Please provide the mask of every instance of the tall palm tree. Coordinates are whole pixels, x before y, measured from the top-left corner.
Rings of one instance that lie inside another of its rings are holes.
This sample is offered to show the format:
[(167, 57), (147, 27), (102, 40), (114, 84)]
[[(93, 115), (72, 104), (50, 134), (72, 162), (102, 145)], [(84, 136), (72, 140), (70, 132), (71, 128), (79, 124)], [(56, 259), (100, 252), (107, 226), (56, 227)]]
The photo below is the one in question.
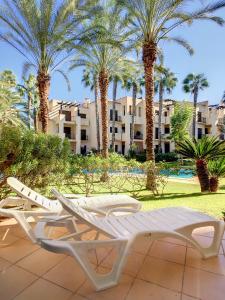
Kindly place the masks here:
[(27, 102), (25, 104), (25, 108), (27, 111), (29, 128), (33, 127), (32, 126), (32, 120), (33, 118), (33, 122), (35, 131), (37, 131), (37, 110), (39, 106), (39, 97), (36, 77), (33, 75), (31, 73), (27, 79), (24, 76), (23, 80), (23, 84), (19, 84), (17, 85), (17, 89), (19, 93), (22, 97), (26, 97)]
[(98, 77), (98, 83), (100, 92), (101, 112), (102, 140), (102, 156), (106, 158), (108, 157), (108, 90), (110, 78), (120, 73), (121, 71), (120, 67), (123, 60), (124, 53), (128, 50), (122, 47), (124, 42), (127, 38), (128, 34), (125, 31), (127, 19), (121, 16), (121, 9), (111, 3), (115, 1), (110, 1), (109, 3), (105, 3), (102, 7), (101, 14), (96, 17), (92, 26), (99, 27), (104, 23), (104, 30), (100, 30), (96, 36), (86, 40), (86, 44), (82, 45), (79, 50), (79, 56), (77, 56), (72, 60), (70, 69), (81, 66), (85, 66), (89, 68), (94, 68)]
[(155, 92), (159, 94), (159, 130), (159, 145), (158, 152), (161, 153), (162, 151), (162, 118), (163, 104), (164, 94), (166, 91), (169, 95), (175, 87), (177, 83), (178, 79), (176, 78), (174, 73), (169, 70), (169, 69), (164, 67), (160, 65), (156, 67), (155, 86)]
[(85, 85), (87, 87), (91, 87), (89, 88), (93, 91), (94, 90), (95, 105), (95, 109), (96, 127), (97, 147), (98, 152), (100, 152), (101, 145), (100, 142), (100, 133), (99, 118), (98, 99), (98, 76), (95, 70), (94, 69), (86, 68), (83, 73), (83, 76), (82, 81)]
[(136, 103), (137, 95), (138, 93), (142, 93), (142, 87), (143, 87), (145, 83), (143, 74), (144, 72), (143, 68), (139, 62), (132, 62), (131, 60), (131, 63), (127, 65), (127, 71), (125, 77), (124, 87), (129, 91), (132, 90), (132, 107), (131, 124), (130, 145), (131, 150), (134, 144), (134, 127), (136, 112)]
[(68, 43), (68, 39), (73, 32), (73, 39), (77, 39), (81, 37), (81, 20), (89, 16), (85, 11), (84, 6), (79, 6), (82, 1), (76, 0), (67, 0), (63, 1), (47, 0), (43, 1), (35, 0), (13, 0), (15, 1), (2, 0), (2, 4), (0, 10), (0, 21), (2, 24), (0, 31), (0, 39), (6, 42), (19, 52), (25, 58), (26, 62), (24, 65), (24, 73), (28, 68), (33, 67), (37, 73), (37, 82), (39, 91), (40, 103), (40, 118), (42, 125), (42, 131), (47, 133), (48, 127), (48, 98), (52, 71), (58, 71), (68, 81), (65, 73), (58, 67), (73, 53), (64, 50)]
[(178, 141), (177, 144), (178, 147), (177, 152), (187, 158), (195, 159), (196, 169), (202, 192), (210, 192), (210, 184), (208, 166), (208, 161), (225, 155), (225, 141), (221, 141), (216, 137), (211, 137), (205, 136), (200, 140), (186, 138), (182, 141)]
[(195, 139), (196, 135), (196, 122), (197, 108), (197, 104), (199, 92), (200, 90), (204, 90), (205, 88), (209, 87), (209, 84), (204, 74), (196, 74), (198, 75), (192, 74), (188, 74), (186, 78), (184, 79), (183, 84), (183, 89), (186, 93), (190, 93), (193, 94), (193, 99), (194, 107), (193, 114), (192, 131), (192, 135)]
[[(190, 23), (194, 20), (211, 20), (221, 25), (224, 23), (223, 19), (210, 15), (216, 10), (225, 7), (225, 1), (213, 1), (213, 3), (200, 8), (195, 11), (191, 11), (186, 7), (187, 0), (135, 0), (117, 0), (118, 4), (123, 6), (126, 10), (130, 20), (129, 27), (135, 31), (135, 39), (142, 47), (142, 57), (145, 73), (145, 89), (146, 111), (146, 150), (147, 160), (151, 160), (154, 161), (154, 146), (153, 137), (154, 119), (153, 115), (154, 87), (154, 67), (157, 57), (157, 52), (160, 41), (173, 41), (187, 48), (188, 51), (192, 53), (192, 50), (188, 44), (181, 38), (177, 38), (170, 35), (173, 30), (185, 23)], [(154, 182), (150, 172), (148, 172), (147, 184), (147, 188), (154, 188)]]

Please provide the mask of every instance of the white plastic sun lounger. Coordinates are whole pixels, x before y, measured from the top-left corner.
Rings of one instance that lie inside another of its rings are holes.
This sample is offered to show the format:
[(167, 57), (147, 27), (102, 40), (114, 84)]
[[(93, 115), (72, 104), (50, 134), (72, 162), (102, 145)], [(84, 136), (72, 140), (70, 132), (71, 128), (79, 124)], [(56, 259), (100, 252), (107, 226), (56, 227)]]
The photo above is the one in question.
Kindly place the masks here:
[[(156, 239), (168, 236), (181, 239), (189, 243), (198, 249), (204, 258), (218, 255), (222, 237), (224, 232), (224, 222), (218, 220), (205, 214), (183, 207), (171, 207), (145, 212), (138, 212), (128, 215), (117, 216), (108, 214), (106, 217), (98, 217), (86, 211), (74, 203), (69, 201), (62, 195), (55, 190), (52, 191), (60, 201), (65, 209), (77, 219), (86, 224), (89, 228), (81, 232), (76, 232), (57, 240), (53, 240), (47, 239), (44, 233), (45, 226), (50, 223), (46, 220), (38, 223), (35, 232), (42, 247), (50, 251), (61, 253), (66, 253), (74, 257), (78, 262), (94, 285), (97, 291), (108, 288), (117, 284), (130, 249), (133, 242), (138, 236), (143, 235), (152, 239)], [(91, 265), (88, 259), (88, 251), (106, 246), (116, 248), (117, 254), (112, 270), (108, 274), (102, 275), (97, 274)], [(212, 245), (207, 248), (203, 248), (192, 236), (193, 229), (206, 226), (213, 226), (215, 231)], [(91, 240), (81, 241), (82, 234), (93, 230), (97, 231), (96, 240)], [(99, 233), (101, 233), (109, 238), (108, 240), (97, 240)]]
[[(16, 198), (10, 197), (5, 199), (0, 202), (0, 215), (15, 218), (16, 220), (21, 226), (32, 241), (36, 243), (36, 239), (32, 229), (27, 219), (32, 216), (37, 222), (38, 218), (50, 215), (60, 215), (64, 212), (62, 206), (58, 200), (50, 200), (31, 189), (15, 178), (10, 176), (7, 180), (7, 183), (13, 191), (15, 191), (20, 198)], [(140, 210), (141, 206), (140, 202), (126, 195), (106, 195), (93, 197), (88, 198), (84, 197), (77, 199), (70, 199), (69, 201), (77, 202), (76, 204), (91, 212), (94, 212), (101, 215), (105, 215), (110, 211), (125, 211), (131, 209), (135, 211)], [(11, 205), (13, 204), (25, 209), (19, 210), (16, 208), (4, 208), (4, 206)], [(32, 209), (31, 204), (36, 206), (40, 209), (32, 210)]]

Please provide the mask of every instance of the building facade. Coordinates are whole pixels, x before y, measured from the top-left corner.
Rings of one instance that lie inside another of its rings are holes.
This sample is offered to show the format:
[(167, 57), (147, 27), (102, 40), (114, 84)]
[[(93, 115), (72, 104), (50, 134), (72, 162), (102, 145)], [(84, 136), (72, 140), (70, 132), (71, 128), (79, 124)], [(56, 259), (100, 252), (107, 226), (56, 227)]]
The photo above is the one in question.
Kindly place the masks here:
[[(57, 100), (51, 100), (49, 103), (49, 128), (48, 133), (58, 135), (63, 139), (68, 138), (70, 142), (72, 151), (79, 154), (84, 154), (97, 149), (97, 135), (96, 116), (95, 103), (90, 101), (89, 99), (85, 99), (84, 103), (80, 104), (72, 102), (64, 102)], [(205, 135), (214, 135), (224, 139), (225, 110), (225, 106), (221, 105), (209, 105), (208, 101), (198, 102), (197, 111), (196, 136), (199, 140)], [(132, 97), (124, 97), (116, 101), (115, 120), (115, 151), (122, 154), (127, 154), (130, 148), (131, 119), (132, 115)], [(145, 100), (141, 98), (136, 100), (136, 111), (134, 129), (134, 140), (136, 152), (143, 152), (145, 149), (146, 128), (145, 107)], [(170, 133), (170, 119), (174, 112), (174, 101), (170, 100), (165, 100), (163, 105), (162, 118), (162, 151), (165, 153), (174, 151), (175, 147), (174, 143), (169, 139)], [(154, 145), (157, 150), (159, 135), (159, 102), (154, 102)], [(113, 107), (113, 102), (109, 99), (108, 104), (109, 128), (108, 127), (109, 140), (109, 147), (112, 142), (112, 129)], [(101, 116), (101, 106), (98, 102), (99, 116)], [(101, 136), (101, 117), (99, 117), (100, 123), (100, 138)], [(190, 127), (190, 135), (191, 133), (191, 125)]]

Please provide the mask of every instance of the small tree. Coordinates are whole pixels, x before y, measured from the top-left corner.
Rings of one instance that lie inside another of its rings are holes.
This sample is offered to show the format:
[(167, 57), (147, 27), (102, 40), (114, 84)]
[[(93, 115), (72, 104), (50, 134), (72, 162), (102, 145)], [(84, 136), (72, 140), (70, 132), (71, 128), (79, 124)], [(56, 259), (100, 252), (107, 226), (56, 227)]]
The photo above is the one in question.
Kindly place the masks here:
[(188, 103), (184, 102), (176, 102), (174, 108), (174, 113), (171, 117), (171, 131), (170, 138), (176, 143), (177, 141), (181, 141), (189, 135), (188, 133), (188, 129), (190, 125), (192, 116), (192, 112), (193, 110), (191, 106)]
[(196, 169), (202, 192), (210, 192), (210, 186), (208, 166), (208, 161), (225, 155), (225, 141), (221, 141), (216, 137), (211, 137), (205, 136), (199, 140), (192, 140), (189, 138), (185, 138), (181, 141), (177, 141), (177, 145), (178, 147), (177, 152), (187, 158), (191, 158), (191, 159), (195, 160), (196, 165)]
[(221, 177), (225, 177), (225, 159), (223, 156), (222, 158), (214, 160), (209, 161), (208, 166), (210, 177), (210, 191), (213, 192), (217, 192), (219, 187), (219, 180)]

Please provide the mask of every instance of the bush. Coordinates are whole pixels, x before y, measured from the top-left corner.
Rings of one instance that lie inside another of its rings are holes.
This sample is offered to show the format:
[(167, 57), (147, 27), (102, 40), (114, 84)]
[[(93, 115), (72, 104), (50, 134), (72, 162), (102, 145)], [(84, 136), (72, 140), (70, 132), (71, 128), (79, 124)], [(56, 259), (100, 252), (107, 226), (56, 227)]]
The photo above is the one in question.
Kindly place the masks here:
[(176, 153), (175, 152), (172, 152), (168, 153), (157, 153), (155, 156), (156, 163), (157, 162), (163, 161), (168, 162), (173, 162), (178, 161), (178, 157)]
[(4, 174), (0, 182), (3, 187), (7, 177), (14, 176), (23, 181), (23, 182), (31, 187), (44, 187), (50, 184), (61, 183), (68, 167), (68, 159), (71, 153), (69, 142), (66, 140), (62, 141), (59, 137), (48, 135), (41, 133), (37, 134), (29, 130), (24, 131), (20, 129), (7, 126), (3, 126), (0, 131), (0, 173)]

